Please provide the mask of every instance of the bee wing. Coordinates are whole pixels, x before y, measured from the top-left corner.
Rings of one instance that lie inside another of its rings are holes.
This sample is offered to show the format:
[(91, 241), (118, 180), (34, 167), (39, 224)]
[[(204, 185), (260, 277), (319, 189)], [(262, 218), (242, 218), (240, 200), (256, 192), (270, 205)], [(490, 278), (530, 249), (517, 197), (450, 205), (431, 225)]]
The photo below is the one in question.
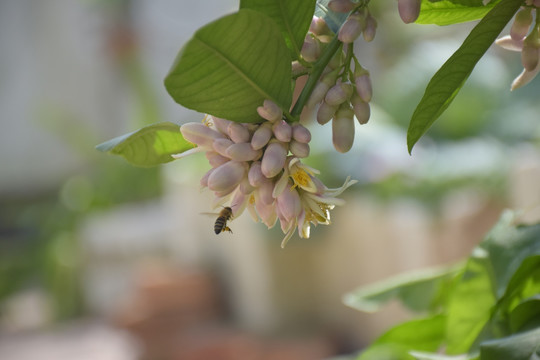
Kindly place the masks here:
[(219, 213), (207, 212), (202, 212), (199, 214), (203, 215), (210, 216), (214, 217), (219, 216), (221, 215)]

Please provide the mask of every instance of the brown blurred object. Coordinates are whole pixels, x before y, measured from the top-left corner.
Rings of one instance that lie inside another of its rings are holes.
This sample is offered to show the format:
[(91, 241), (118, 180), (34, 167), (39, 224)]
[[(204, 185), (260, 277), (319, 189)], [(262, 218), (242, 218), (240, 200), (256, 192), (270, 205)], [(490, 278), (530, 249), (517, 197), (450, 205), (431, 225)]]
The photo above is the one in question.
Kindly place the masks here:
[(218, 282), (211, 274), (201, 271), (181, 270), (161, 265), (145, 268), (139, 273), (135, 293), (118, 309), (113, 322), (119, 327), (127, 330), (141, 343), (143, 360), (204, 360), (208, 359), (231, 360), (314, 360), (326, 358), (335, 354), (335, 345), (327, 338), (315, 338), (284, 341), (264, 338), (237, 329), (226, 321), (227, 317), (226, 309)]

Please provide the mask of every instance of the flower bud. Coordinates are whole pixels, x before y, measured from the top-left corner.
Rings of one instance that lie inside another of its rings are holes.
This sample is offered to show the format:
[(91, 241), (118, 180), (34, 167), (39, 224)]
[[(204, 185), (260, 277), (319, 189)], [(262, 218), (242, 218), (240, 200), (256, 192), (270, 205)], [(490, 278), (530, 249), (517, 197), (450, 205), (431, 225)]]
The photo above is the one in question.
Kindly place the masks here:
[(325, 21), (322, 17), (313, 16), (312, 22), (311, 23), (309, 29), (310, 32), (316, 35), (330, 34), (331, 32), (328, 26)]
[(214, 125), (218, 130), (220, 132), (228, 135), (228, 126), (233, 122), (229, 120), (218, 118), (214, 116), (212, 116), (212, 118)]
[(227, 151), (228, 147), (232, 145), (233, 143), (231, 140), (223, 138), (224, 139), (218, 139), (214, 140), (213, 145), (213, 149), (218, 153), (223, 156), (228, 157)]
[(245, 143), (239, 143), (233, 144), (227, 148), (226, 152), (228, 157), (236, 161), (252, 161), (258, 159), (262, 155), (262, 150), (254, 150), (249, 142)]
[(273, 134), (272, 129), (272, 123), (266, 122), (259, 126), (259, 127), (254, 133), (251, 140), (251, 145), (253, 149), (257, 150), (262, 148), (267, 145)]
[(293, 140), (289, 143), (289, 149), (292, 154), (299, 158), (303, 158), (308, 157), (310, 152), (310, 148), (308, 144), (307, 143), (303, 143)]
[(325, 97), (325, 102), (330, 105), (339, 105), (348, 100), (352, 94), (353, 90), (352, 84), (348, 83), (344, 83), (338, 80), (338, 83), (331, 88), (330, 88)]
[(521, 54), (522, 64), (526, 70), (531, 71), (536, 68), (539, 60), (539, 52), (538, 50), (540, 47), (539, 31), (538, 26), (535, 26), (531, 33), (527, 36), (523, 42), (523, 48)]
[(309, 99), (306, 104), (306, 106), (311, 108), (322, 101), (326, 95), (330, 87), (329, 85), (323, 82), (319, 82), (315, 87)]
[(367, 123), (370, 117), (370, 107), (368, 103), (364, 101), (358, 96), (353, 96), (351, 100), (351, 102), (353, 106), (353, 110), (358, 122), (363, 125)]
[(337, 110), (339, 106), (337, 105), (330, 105), (327, 103), (323, 101), (319, 107), (317, 114), (317, 122), (322, 125), (326, 124), (333, 117)]
[(248, 172), (248, 179), (250, 184), (254, 187), (259, 187), (263, 182), (268, 181), (261, 171), (261, 163), (260, 161), (256, 161), (252, 163)]
[(356, 77), (355, 78), (356, 91), (360, 98), (364, 101), (369, 103), (372, 97), (372, 85), (369, 73), (365, 73), (361, 75)]
[(509, 35), (500, 38), (495, 41), (495, 43), (501, 47), (506, 50), (512, 51), (516, 51), (521, 52), (521, 51), (523, 47), (523, 40), (516, 40), (512, 39)]
[(515, 40), (522, 40), (526, 36), (528, 32), (533, 19), (532, 14), (532, 8), (521, 8), (516, 15), (510, 31), (510, 37)]
[[(246, 195), (247, 195), (253, 192), (255, 189), (250, 183), (248, 178), (246, 177), (244, 177), (238, 187), (240, 191), (241, 192)], [(234, 203), (234, 202), (235, 201), (231, 202)]]
[(313, 37), (309, 34), (308, 34), (305, 39), (301, 50), (301, 54), (304, 59), (305, 60), (309, 62), (313, 62), (317, 60), (320, 55), (321, 50), (319, 41)]
[(228, 134), (231, 140), (235, 143), (243, 143), (248, 142), (250, 138), (250, 134), (248, 129), (246, 127), (239, 123), (235, 122), (231, 122), (228, 127)]
[(272, 195), (274, 187), (274, 183), (271, 181), (267, 180), (262, 183), (261, 184), (258, 188), (258, 191), (260, 199), (263, 203), (269, 205), (273, 203), (274, 199)]
[(231, 190), (239, 184), (242, 180), (247, 170), (247, 166), (244, 162), (230, 161), (224, 164), (223, 164), (216, 168), (210, 175), (208, 179), (208, 185), (209, 189), (219, 192), (226, 192)]
[(292, 65), (292, 73), (293, 77), (297, 77), (303, 74), (306, 74), (307, 72), (307, 68), (302, 65), (299, 61), (293, 61), (291, 67)]
[(341, 42), (346, 43), (351, 43), (355, 41), (362, 32), (366, 24), (365, 22), (365, 18), (363, 14), (356, 12), (358, 13), (351, 14), (343, 24), (338, 33), (338, 38)]
[(335, 69), (339, 68), (342, 64), (343, 60), (343, 55), (344, 55), (343, 51), (337, 51), (331, 59), (327, 66), (327, 67), (331, 69)]
[(221, 165), (230, 160), (230, 158), (221, 155), (216, 152), (212, 151), (207, 151), (205, 154), (206, 158), (208, 159), (209, 163), (212, 167), (217, 167)]
[(265, 151), (261, 163), (261, 171), (267, 178), (271, 178), (277, 175), (283, 168), (285, 163), (287, 152), (288, 152), (286, 146), (282, 143), (274, 140), (270, 142)]
[(200, 184), (203, 188), (208, 186), (208, 179), (209, 177), (215, 169), (213, 168), (208, 171), (203, 176), (200, 180)]
[(275, 122), (272, 128), (274, 134), (276, 138), (280, 141), (284, 142), (288, 142), (291, 140), (292, 134), (292, 127), (285, 121), (283, 120), (282, 120)]
[(367, 42), (371, 42), (374, 38), (376, 33), (377, 23), (374, 17), (369, 14), (368, 15), (366, 19), (366, 23), (365, 28), (362, 34), (365, 41)]
[(292, 184), (289, 183), (290, 186), (286, 189), (278, 196), (276, 200), (279, 211), (284, 217), (288, 222), (294, 219), (301, 213), (302, 207), (300, 197), (296, 189), (292, 188)]
[(336, 113), (332, 121), (332, 138), (335, 149), (340, 152), (345, 153), (351, 149), (354, 139), (354, 122), (353, 118), (354, 114), (352, 109), (348, 105), (344, 106), (341, 106)]
[(191, 122), (185, 124), (180, 127), (180, 131), (185, 139), (199, 146), (212, 147), (212, 143), (215, 139), (224, 138), (224, 136), (218, 132), (200, 123)]
[(311, 134), (309, 130), (305, 127), (299, 123), (295, 123), (292, 127), (292, 135), (293, 139), (301, 143), (309, 143), (311, 140)]
[(275, 224), (277, 220), (277, 215), (276, 213), (275, 208), (271, 203), (270, 205), (266, 204), (262, 201), (255, 201), (255, 207), (258, 214), (261, 218), (262, 222), (269, 228), (273, 227)]
[(352, 11), (356, 4), (349, 0), (331, 0), (328, 4), (328, 8), (334, 12), (347, 13), (351, 11)]
[(278, 105), (273, 102), (269, 100), (264, 100), (263, 106), (259, 106), (257, 109), (258, 114), (264, 119), (265, 119), (271, 122), (274, 122), (281, 119), (283, 115), (283, 113), (281, 109)]
[(399, 14), (403, 22), (407, 24), (415, 22), (418, 17), (420, 13), (421, 0), (398, 0), (398, 8)]
[[(524, 86), (528, 84), (540, 71), (540, 62), (539, 62), (536, 67), (536, 68), (531, 71), (524, 69), (520, 75), (514, 79), (513, 84), (512, 82), (511, 89), (512, 91)], [(540, 52), (540, 48), (538, 51)]]

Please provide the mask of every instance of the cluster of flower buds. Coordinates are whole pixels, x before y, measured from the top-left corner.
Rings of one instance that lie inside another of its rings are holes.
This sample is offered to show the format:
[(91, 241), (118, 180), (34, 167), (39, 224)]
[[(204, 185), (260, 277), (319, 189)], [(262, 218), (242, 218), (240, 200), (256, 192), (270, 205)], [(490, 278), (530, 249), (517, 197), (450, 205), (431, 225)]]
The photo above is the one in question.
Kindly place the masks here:
[(262, 119), (260, 124), (244, 124), (209, 116), (201, 123), (188, 123), (181, 126), (180, 130), (184, 138), (196, 145), (195, 149), (173, 156), (180, 158), (195, 152), (204, 152), (212, 168), (201, 178), (200, 184), (215, 193), (214, 208), (229, 203), (235, 218), (247, 208), (255, 221), (261, 221), (271, 229), (279, 219), (281, 229), (286, 235), (282, 242), (282, 248), (297, 229), (300, 237), (309, 238), (311, 224), (330, 224), (330, 210), (344, 201), (335, 197), (357, 181), (347, 179), (342, 187), (335, 189), (328, 189), (315, 175), (318, 171), (302, 163), (300, 159), (309, 155), (310, 131), (299, 123), (290, 124), (283, 120), (281, 108), (267, 100), (257, 110)]
[(347, 44), (352, 43), (362, 34), (365, 41), (370, 42), (374, 39), (377, 26), (377, 22), (367, 9), (363, 7), (358, 8), (359, 4), (348, 0), (331, 0), (328, 4), (329, 9), (335, 12), (346, 13), (351, 12), (341, 27), (338, 34), (338, 39), (342, 42)]
[(407, 24), (415, 22), (419, 16), (420, 12), (421, 4), (421, 0), (398, 0), (398, 11), (401, 18), (403, 22)]
[[(524, 69), (521, 74), (515, 78), (511, 86), (511, 90), (519, 88), (527, 84), (537, 75), (540, 70), (540, 21), (539, 16), (540, 0), (529, 1), (529, 5), (521, 8), (516, 15), (510, 31), (510, 35), (505, 36), (496, 40), (496, 44), (508, 50), (521, 52), (521, 58)], [(533, 11), (536, 12), (536, 20), (533, 25)]]

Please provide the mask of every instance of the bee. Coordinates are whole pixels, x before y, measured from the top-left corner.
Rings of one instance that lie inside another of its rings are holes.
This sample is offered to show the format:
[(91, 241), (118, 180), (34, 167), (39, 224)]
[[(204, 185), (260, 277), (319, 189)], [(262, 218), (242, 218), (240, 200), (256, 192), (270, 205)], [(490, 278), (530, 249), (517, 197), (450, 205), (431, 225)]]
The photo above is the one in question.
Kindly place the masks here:
[(227, 222), (231, 219), (233, 214), (232, 209), (231, 207), (224, 207), (220, 212), (218, 217), (215, 222), (214, 227), (215, 234), (218, 234), (225, 231), (232, 233), (232, 230), (227, 226)]

